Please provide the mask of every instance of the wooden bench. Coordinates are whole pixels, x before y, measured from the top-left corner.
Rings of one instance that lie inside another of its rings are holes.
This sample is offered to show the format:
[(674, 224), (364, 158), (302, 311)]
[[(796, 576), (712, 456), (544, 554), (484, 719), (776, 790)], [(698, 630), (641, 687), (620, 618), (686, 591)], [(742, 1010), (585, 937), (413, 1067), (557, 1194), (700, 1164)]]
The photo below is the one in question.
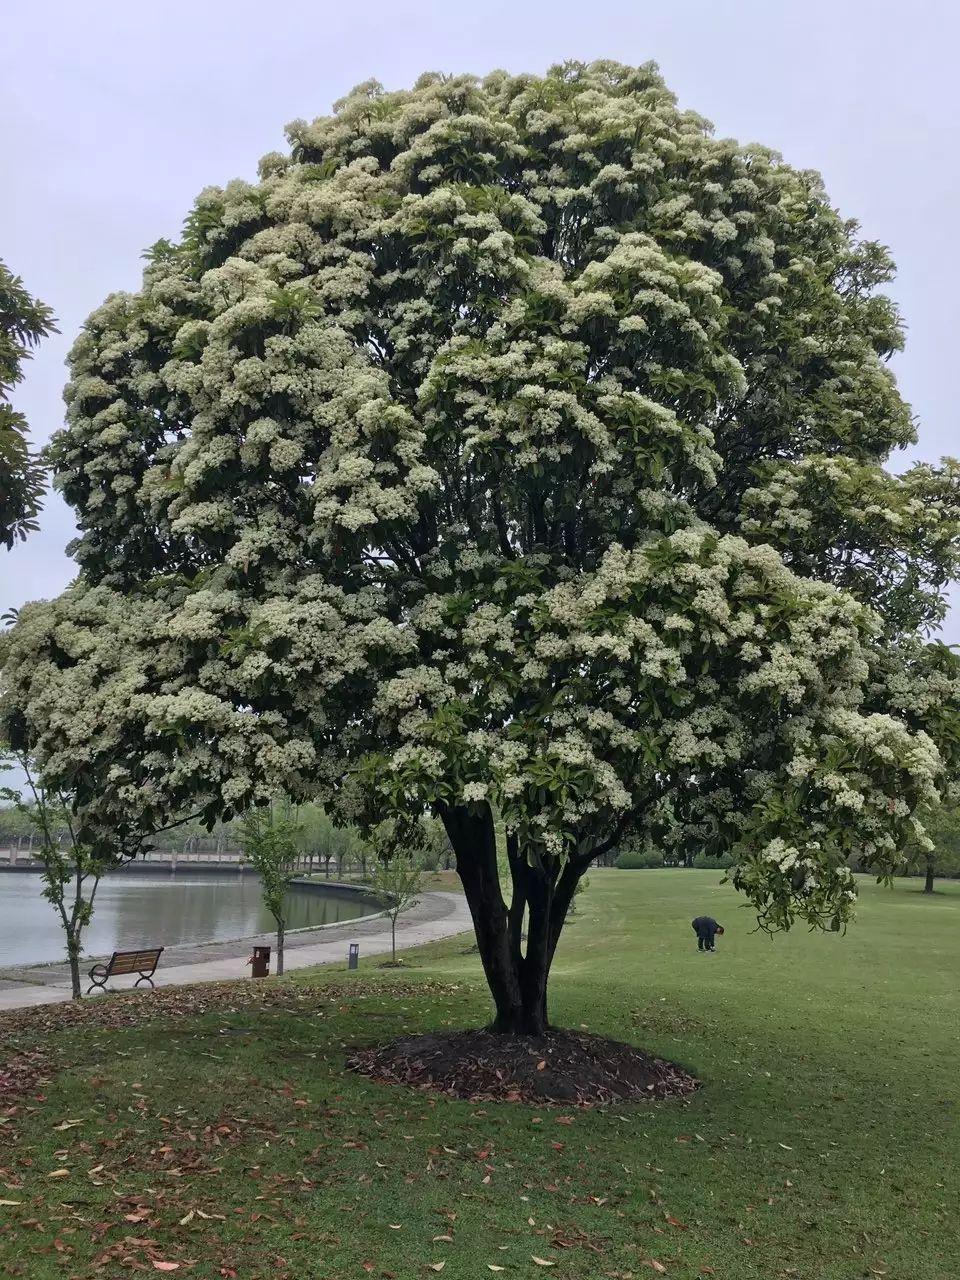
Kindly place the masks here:
[(96, 964), (88, 971), (91, 982), (87, 996), (95, 989), (106, 990), (106, 981), (113, 976), (137, 973), (139, 977), (133, 986), (138, 987), (142, 981), (154, 986), (152, 976), (155, 972), (163, 947), (144, 950), (114, 952), (109, 962)]

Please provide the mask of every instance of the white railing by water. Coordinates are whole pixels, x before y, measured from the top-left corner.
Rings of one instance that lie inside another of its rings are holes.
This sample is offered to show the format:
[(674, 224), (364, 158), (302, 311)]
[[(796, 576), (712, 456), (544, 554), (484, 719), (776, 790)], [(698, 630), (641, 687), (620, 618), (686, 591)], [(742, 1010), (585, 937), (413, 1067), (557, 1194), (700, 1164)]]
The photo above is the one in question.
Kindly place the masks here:
[[(169, 870), (223, 866), (232, 866), (239, 869), (245, 862), (241, 850), (224, 848), (208, 850), (189, 848), (180, 850), (154, 849), (136, 859), (138, 864), (146, 864)], [(339, 864), (333, 859), (327, 862), (320, 858), (303, 855), (296, 868), (299, 873), (330, 880), (349, 880), (365, 878), (369, 866), (344, 860)], [(34, 852), (34, 842), (24, 838), (16, 843), (0, 847), (0, 867), (20, 867), (27, 869), (38, 865)]]

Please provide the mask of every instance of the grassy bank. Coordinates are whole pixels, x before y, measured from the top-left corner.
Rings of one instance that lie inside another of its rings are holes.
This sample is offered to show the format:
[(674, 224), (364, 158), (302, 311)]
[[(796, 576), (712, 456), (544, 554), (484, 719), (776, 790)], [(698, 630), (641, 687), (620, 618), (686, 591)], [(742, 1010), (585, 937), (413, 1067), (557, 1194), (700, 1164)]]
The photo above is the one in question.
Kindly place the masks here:
[[(187, 989), (7, 1016), (0, 1023), (9, 1086), (28, 1084), (0, 1128), (0, 1274), (33, 1279), (161, 1273), (226, 1280), (344, 1280), (348, 1277), (503, 1276), (749, 1278), (950, 1280), (960, 1274), (958, 1068), (960, 1044), (960, 884), (928, 898), (909, 882), (889, 891), (864, 883), (859, 922), (845, 938), (798, 933), (773, 940), (750, 932), (752, 918), (711, 871), (596, 872), (560, 950), (552, 989), (555, 1020), (642, 1044), (695, 1070), (704, 1086), (691, 1103), (575, 1113), (448, 1101), (378, 1086), (342, 1072), (343, 1046), (426, 1028), (477, 1024), (489, 1011), (476, 956), (461, 939), (423, 950), (398, 977), (370, 967), (354, 974), (324, 972), (284, 982)], [(688, 920), (705, 911), (728, 927), (715, 956), (698, 954)]]

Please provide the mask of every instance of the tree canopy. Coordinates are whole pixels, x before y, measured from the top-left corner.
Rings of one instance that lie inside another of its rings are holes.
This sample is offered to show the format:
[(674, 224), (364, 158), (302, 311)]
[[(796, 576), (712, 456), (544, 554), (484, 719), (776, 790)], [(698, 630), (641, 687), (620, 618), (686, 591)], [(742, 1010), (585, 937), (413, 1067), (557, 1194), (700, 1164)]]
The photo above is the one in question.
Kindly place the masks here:
[(27, 439), (27, 424), (23, 414), (15, 410), (9, 402), (9, 393), (22, 379), (24, 362), (40, 339), (55, 330), (52, 312), (48, 307), (31, 297), (20, 280), (0, 260), (0, 542), (10, 550), (15, 542), (37, 528), (36, 520), (44, 487), (44, 471), (36, 456), (31, 454)]
[[(81, 582), (52, 604), (25, 609), (8, 647), (3, 708), (8, 728), (82, 792), (106, 769), (135, 804), (162, 812), (202, 802), (211, 821), (282, 791), (318, 799), (344, 820), (392, 828), (398, 843), (427, 808), (444, 820), (467, 892), (502, 1028), (543, 1029), (547, 973), (577, 881), (594, 857), (626, 838), (736, 852), (732, 875), (769, 928), (800, 918), (839, 929), (853, 910), (852, 854), (884, 874), (897, 866), (918, 805), (933, 802), (958, 748), (956, 655), (924, 635), (941, 620), (958, 555), (960, 467), (952, 461), (891, 473), (883, 463), (916, 435), (886, 360), (903, 342), (899, 315), (881, 290), (893, 272), (890, 256), (832, 208), (817, 174), (793, 169), (771, 150), (715, 138), (702, 117), (679, 108), (654, 67), (600, 63), (559, 66), (546, 75), (424, 76), (408, 92), (361, 84), (326, 117), (288, 127), (289, 151), (262, 159), (259, 179), (202, 191), (179, 240), (153, 246), (139, 293), (113, 295), (90, 317), (71, 354), (67, 426), (51, 447), (57, 483), (78, 517)], [(494, 822), (504, 820), (512, 883), (498, 881)]]

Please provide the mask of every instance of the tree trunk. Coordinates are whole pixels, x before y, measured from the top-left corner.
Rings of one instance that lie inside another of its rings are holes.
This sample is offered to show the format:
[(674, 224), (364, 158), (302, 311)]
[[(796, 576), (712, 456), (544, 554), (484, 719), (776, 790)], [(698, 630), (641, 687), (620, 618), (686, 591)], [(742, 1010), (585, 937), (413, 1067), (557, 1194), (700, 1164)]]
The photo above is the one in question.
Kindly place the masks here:
[[(494, 824), (488, 808), (477, 814), (458, 807), (439, 811), (454, 850), (458, 875), (462, 881), (473, 922), (479, 951), (496, 1010), (491, 1029), (495, 1032), (540, 1036), (549, 1031), (547, 990), (550, 968), (573, 895), (587, 864), (584, 859), (574, 862), (530, 865), (515, 836), (508, 836), (507, 847), (512, 883), (510, 908), (505, 904), (499, 880)], [(527, 919), (525, 951), (522, 936), (525, 915)]]
[(931, 895), (934, 891), (935, 866), (933, 857), (928, 854), (926, 860), (926, 866), (924, 892)]
[(79, 1001), (82, 997), (82, 988), (80, 970), (80, 938), (74, 933), (67, 933), (67, 953), (71, 979), (72, 999)]
[(277, 966), (276, 970), (277, 976), (282, 976), (284, 971), (284, 941), (285, 931), (283, 923), (278, 923), (277, 934)]
[(396, 915), (391, 915), (392, 941), (392, 963), (396, 965), (396, 927), (397, 919)]

